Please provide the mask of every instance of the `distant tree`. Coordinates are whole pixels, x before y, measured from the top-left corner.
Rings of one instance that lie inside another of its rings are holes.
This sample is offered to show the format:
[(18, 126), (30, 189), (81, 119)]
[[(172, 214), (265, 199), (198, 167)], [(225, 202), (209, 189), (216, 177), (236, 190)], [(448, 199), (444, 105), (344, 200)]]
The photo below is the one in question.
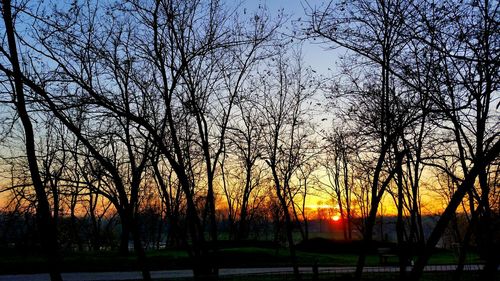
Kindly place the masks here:
[(171, 246), (177, 246), (186, 245), (187, 243), (185, 235), (185, 229), (180, 225), (185, 215), (185, 205), (181, 204), (183, 199), (181, 187), (178, 180), (175, 177), (173, 169), (166, 163), (167, 161), (161, 157), (161, 154), (157, 153), (153, 153), (153, 157), (151, 166), (154, 174), (154, 180), (156, 181), (159, 192), (158, 192), (162, 202), (165, 207), (165, 212), (168, 230), (167, 239), (167, 243)]
[(312, 194), (312, 189), (314, 185), (313, 174), (317, 171), (318, 167), (317, 168), (318, 163), (311, 158), (309, 158), (307, 162), (303, 165), (299, 167), (296, 176), (297, 183), (295, 185), (297, 195), (294, 196), (293, 204), (296, 205), (292, 209), (296, 221), (301, 232), (302, 238), (304, 240), (309, 240), (309, 217), (307, 203), (308, 195)]
[(351, 150), (348, 146), (348, 136), (344, 133), (339, 131), (335, 131), (330, 135), (326, 136), (325, 153), (324, 159), (322, 159), (322, 167), (327, 175), (318, 178), (319, 187), (322, 192), (326, 192), (338, 205), (345, 240), (352, 240), (352, 200), (354, 185), (351, 174), (352, 166), (350, 158)]
[[(259, 162), (263, 152), (262, 142), (264, 127), (262, 117), (257, 106), (259, 97), (253, 92), (254, 85), (249, 85), (237, 96), (235, 104), (237, 108), (233, 120), (236, 121), (229, 126), (227, 149), (230, 163), (236, 162), (236, 169), (231, 170), (226, 168), (227, 176), (233, 178), (237, 182), (230, 182), (232, 188), (224, 188), (224, 190), (232, 189), (228, 192), (226, 192), (227, 196), (232, 197), (229, 193), (233, 192), (232, 199), (228, 199), (228, 205), (232, 200), (233, 204), (232, 208), (236, 213), (239, 209), (239, 214), (233, 213), (235, 224), (237, 220), (238, 227), (236, 235), (237, 239), (246, 239), (249, 234), (249, 219), (252, 215), (252, 198), (257, 198), (258, 196), (253, 197), (255, 191), (261, 184), (265, 175), (263, 166)], [(225, 175), (224, 170), (221, 174)]]

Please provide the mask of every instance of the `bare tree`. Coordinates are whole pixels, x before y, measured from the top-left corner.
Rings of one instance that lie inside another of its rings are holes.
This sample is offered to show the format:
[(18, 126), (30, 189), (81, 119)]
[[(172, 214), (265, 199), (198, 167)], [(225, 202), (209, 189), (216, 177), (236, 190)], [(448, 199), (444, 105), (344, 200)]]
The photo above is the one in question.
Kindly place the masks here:
[[(254, 16), (250, 27), (229, 21), (235, 17), (217, 1), (161, 1), (144, 3), (136, 1), (124, 1), (108, 7), (87, 1), (81, 5), (75, 5), (48, 12), (57, 15), (56, 21), (50, 17), (34, 17), (40, 21), (36, 34), (39, 45), (33, 48), (54, 63), (57, 69), (50, 74), (63, 80), (62, 87), (69, 90), (64, 92), (78, 103), (89, 104), (96, 115), (103, 111), (112, 116), (114, 120), (123, 130), (122, 142), (131, 167), (131, 177), (126, 179), (120, 174), (118, 155), (109, 158), (101, 153), (61, 111), (61, 104), (56, 103), (48, 91), (32, 83), (31, 87), (42, 97), (55, 116), (61, 120), (79, 139), (110, 175), (120, 198), (116, 203), (124, 219), (131, 222), (133, 232), (137, 229), (133, 216), (138, 200), (137, 196), (142, 175), (149, 157), (146, 149), (134, 150), (138, 144), (152, 143), (172, 167), (183, 193), (187, 208), (187, 221), (193, 247), (190, 252), (194, 259), (196, 275), (216, 274), (217, 270), (207, 257), (210, 253), (205, 242), (204, 225), (209, 225), (211, 241), (217, 242), (214, 182), (221, 154), (223, 150), (228, 123), (235, 99), (251, 65), (261, 58), (259, 48), (269, 40), (281, 21), (272, 24), (263, 12)], [(201, 211), (195, 202), (204, 197), (205, 205)], [(127, 199), (125, 190), (130, 182), (131, 197)], [(129, 135), (130, 129), (136, 133), (137, 139)], [(114, 145), (114, 141), (107, 146), (113, 153)]]
[(345, 132), (335, 131), (332, 134), (326, 137), (325, 159), (322, 160), (322, 169), (326, 172), (326, 176), (317, 179), (321, 189), (320, 190), (329, 194), (332, 199), (337, 202), (343, 229), (344, 239), (347, 240), (352, 240), (352, 197), (353, 189), (352, 176), (350, 172), (351, 169), (350, 150), (347, 143), (347, 136)]
[[(239, 211), (237, 235), (237, 239), (245, 239), (248, 237), (249, 225), (249, 217), (251, 217), (251, 205), (252, 193), (259, 187), (264, 176), (264, 170), (258, 161), (262, 155), (262, 141), (264, 128), (262, 125), (263, 121), (256, 105), (258, 98), (254, 93), (253, 86), (248, 86), (246, 90), (241, 92), (236, 101), (237, 111), (234, 118), (235, 122), (230, 126), (228, 146), (230, 157), (234, 155), (235, 160), (238, 164), (236, 170), (229, 173), (228, 176), (235, 178), (239, 183), (232, 183), (235, 194), (233, 201), (236, 205), (233, 207), (234, 211)], [(241, 183), (242, 188), (237, 188), (238, 184)], [(235, 221), (237, 213), (233, 214)], [(242, 175), (244, 178), (238, 181)], [(244, 171), (243, 175), (240, 171)]]
[[(498, 90), (498, 47), (499, 43), (498, 28), (498, 14), (499, 4), (488, 1), (467, 1), (458, 5), (447, 0), (437, 5), (429, 1), (421, 1), (419, 5), (419, 28), (412, 33), (412, 38), (421, 44), (420, 55), (421, 66), (432, 72), (433, 83), (422, 88), (430, 93), (429, 97), (444, 120), (442, 130), (450, 132), (451, 138), (444, 138), (447, 143), (454, 143), (452, 155), (442, 155), (430, 157), (433, 161), (426, 161), (446, 172), (457, 184), (457, 188), (441, 218), (438, 226), (446, 225), (457, 206), (457, 201), (461, 201), (467, 193), (469, 210), (474, 218), (479, 215), (479, 219), (472, 219), (471, 223), (477, 224), (478, 238), (478, 245), (487, 261), (483, 278), (492, 278), (493, 271), (498, 265), (498, 259), (491, 258), (498, 244), (492, 237), (494, 231), (481, 222), (491, 221), (489, 170), (489, 162), (485, 163), (488, 154), (490, 163), (495, 159), (495, 148), (498, 141), (498, 122), (490, 108), (494, 105), (494, 92)], [(414, 270), (415, 278), (419, 278), (423, 267), (429, 255), (427, 251), (419, 260)], [(462, 170), (457, 174), (447, 169), (446, 161), (459, 162)], [(478, 169), (477, 174), (479, 186), (469, 184), (473, 169)], [(443, 228), (436, 227), (431, 238), (435, 238)], [(422, 86), (407, 78), (415, 88)], [(427, 248), (434, 247), (433, 242), (429, 239)], [(429, 56), (434, 58), (433, 62), (425, 63)], [(415, 71), (408, 71), (406, 66), (407, 72), (414, 76)], [(467, 189), (464, 194), (461, 189)]]
[[(399, 83), (393, 69), (401, 52), (407, 45), (405, 22), (411, 20), (413, 7), (410, 1), (356, 1), (349, 3), (345, 2), (339, 3), (330, 2), (324, 7), (310, 11), (311, 19), (311, 26), (306, 32), (312, 36), (321, 38), (327, 42), (334, 43), (334, 47), (341, 47), (351, 51), (370, 66), (375, 67), (376, 71), (380, 71), (380, 75), (369, 74), (363, 77), (369, 85), (368, 87), (355, 83), (355, 91), (363, 91), (361, 106), (368, 109), (368, 113), (363, 113), (354, 108), (360, 114), (356, 119), (366, 125), (370, 124), (371, 135), (378, 138), (375, 148), (377, 155), (376, 162), (371, 183), (370, 212), (366, 221), (364, 230), (365, 250), (372, 239), (372, 233), (379, 203), (392, 180), (397, 184), (397, 197), (398, 215), (397, 230), (399, 247), (403, 245), (403, 234), (404, 230), (403, 219), (403, 159), (407, 151), (405, 147), (401, 145), (406, 128), (420, 118), (419, 112), (409, 112), (413, 105), (412, 92), (405, 92), (406, 88)], [(355, 278), (360, 279), (366, 254), (362, 253), (359, 258)], [(400, 265), (401, 275), (405, 276), (406, 264), (405, 251), (400, 250)]]
[[(317, 163), (310, 157), (307, 162), (300, 166), (296, 174), (296, 180), (299, 182), (295, 184), (296, 194), (294, 197), (293, 204), (296, 205), (292, 209), (296, 221), (301, 232), (302, 238), (304, 240), (309, 240), (309, 217), (307, 211), (307, 200), (308, 196), (313, 192), (311, 190), (314, 185), (313, 175), (317, 170)], [(297, 197), (301, 198), (298, 201)]]
[[(12, 8), (10, 0), (4, 0), (2, 3), (2, 15), (8, 46), (0, 46), (3, 59), (8, 65), (1, 64), (0, 69), (8, 78), (9, 82), (12, 86), (12, 94), (19, 117), (23, 125), (25, 136), (25, 146), (32, 183), (36, 193), (37, 201), (37, 222), (40, 229), (42, 242), (48, 257), (48, 266), (51, 280), (56, 281), (62, 280), (59, 265), (59, 247), (57, 239), (57, 233), (54, 219), (52, 216), (48, 200), (41, 177), (36, 152), (34, 130), (27, 108), (25, 88), (18, 50), (15, 29), (15, 18), (13, 18)], [(15, 15), (20, 11), (15, 10)]]
[(264, 158), (271, 171), (275, 190), (279, 205), (284, 215), (287, 241), (295, 277), (300, 279), (293, 237), (294, 223), (289, 210), (293, 207), (295, 193), (292, 186), (294, 177), (299, 168), (307, 161), (310, 154), (311, 144), (308, 122), (308, 114), (312, 113), (311, 109), (307, 107), (307, 102), (317, 88), (311, 76), (312, 73), (303, 67), (300, 52), (290, 57), (285, 53), (286, 49), (281, 49), (274, 61), (264, 73), (260, 82), (262, 95), (260, 108), (266, 121), (264, 135), (265, 150)]

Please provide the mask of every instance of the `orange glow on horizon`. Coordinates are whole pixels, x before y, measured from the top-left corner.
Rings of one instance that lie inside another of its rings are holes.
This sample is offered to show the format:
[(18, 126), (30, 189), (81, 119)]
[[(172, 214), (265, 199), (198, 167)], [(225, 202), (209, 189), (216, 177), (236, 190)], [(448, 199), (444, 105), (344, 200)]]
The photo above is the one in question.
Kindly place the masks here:
[(340, 221), (340, 216), (339, 215), (335, 215), (331, 217), (331, 219), (333, 222), (337, 222)]

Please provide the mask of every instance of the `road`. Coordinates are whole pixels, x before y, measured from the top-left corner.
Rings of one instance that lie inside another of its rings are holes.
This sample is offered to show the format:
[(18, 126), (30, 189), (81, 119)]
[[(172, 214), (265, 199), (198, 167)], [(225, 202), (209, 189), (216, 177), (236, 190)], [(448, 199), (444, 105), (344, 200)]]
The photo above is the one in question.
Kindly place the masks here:
[[(140, 272), (76, 272), (72, 273), (62, 273), (63, 281), (102, 281), (125, 280), (140, 280), (141, 276)], [(275, 267), (273, 268), (224, 268), (219, 271), (220, 275), (234, 275), (257, 274), (265, 274), (292, 273), (292, 267)], [(19, 274), (17, 275), (0, 275), (0, 281), (50, 281), (49, 274)], [(170, 270), (166, 271), (151, 271), (152, 278), (172, 278), (193, 277), (192, 270)], [(354, 272), (355, 267), (319, 267), (319, 272), (328, 273), (347, 273)], [(386, 267), (365, 267), (364, 272), (399, 272), (399, 267), (384, 266)], [(426, 267), (424, 271), (453, 271), (457, 265), (431, 265)], [(483, 265), (466, 265), (464, 270), (478, 270), (482, 269)], [(305, 273), (312, 272), (312, 267), (300, 267), (300, 271)]]

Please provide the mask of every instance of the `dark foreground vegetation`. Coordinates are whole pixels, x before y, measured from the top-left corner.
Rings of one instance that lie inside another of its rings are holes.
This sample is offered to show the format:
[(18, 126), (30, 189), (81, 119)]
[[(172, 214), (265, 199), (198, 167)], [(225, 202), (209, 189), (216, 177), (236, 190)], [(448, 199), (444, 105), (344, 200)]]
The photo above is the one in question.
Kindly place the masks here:
[[(248, 241), (244, 243), (236, 243), (229, 241), (220, 241), (217, 254), (212, 257), (216, 261), (219, 268), (272, 267), (290, 267), (288, 249), (279, 246), (271, 242), (255, 241)], [(363, 241), (347, 242), (342, 242), (325, 239), (312, 239), (306, 242), (297, 244), (297, 262), (300, 267), (328, 267), (355, 266)], [(117, 271), (138, 271), (142, 268), (133, 255), (124, 256), (116, 251), (100, 251), (98, 252), (71, 252), (63, 253), (64, 257), (62, 265), (66, 272), (94, 272)], [(2, 249), (0, 256), (0, 274), (37, 273), (46, 272), (46, 257), (43, 252), (23, 251), (11, 249)], [(191, 269), (193, 261), (187, 254), (185, 249), (164, 249), (147, 252), (147, 262), (151, 270)], [(394, 243), (374, 243), (368, 252), (366, 266), (381, 266), (381, 271), (388, 266), (398, 266), (398, 259), (395, 254), (382, 263), (377, 248), (386, 247), (396, 248)], [(435, 265), (456, 264), (458, 258), (455, 252), (447, 250), (440, 250), (435, 252), (429, 263)], [(479, 264), (483, 263), (473, 250), (467, 258), (466, 264)]]

